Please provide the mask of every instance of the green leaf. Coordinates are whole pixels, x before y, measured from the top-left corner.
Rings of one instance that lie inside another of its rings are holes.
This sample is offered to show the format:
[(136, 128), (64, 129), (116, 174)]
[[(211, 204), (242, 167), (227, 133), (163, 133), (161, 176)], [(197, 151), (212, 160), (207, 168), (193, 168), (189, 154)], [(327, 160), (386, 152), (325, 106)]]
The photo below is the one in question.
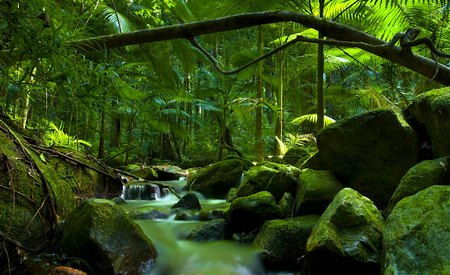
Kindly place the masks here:
[(39, 157), (45, 164), (47, 161), (43, 153), (42, 152), (39, 156)]

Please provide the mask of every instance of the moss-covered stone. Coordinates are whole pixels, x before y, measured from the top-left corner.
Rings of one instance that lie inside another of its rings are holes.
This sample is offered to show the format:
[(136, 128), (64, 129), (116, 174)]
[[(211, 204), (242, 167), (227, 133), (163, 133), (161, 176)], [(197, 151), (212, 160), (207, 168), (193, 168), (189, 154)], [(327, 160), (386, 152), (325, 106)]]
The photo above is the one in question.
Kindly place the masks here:
[(386, 109), (379, 109), (341, 120), (328, 126), (319, 132), (317, 140), (321, 158), (329, 169), (333, 171), (337, 177), (343, 184), (352, 188), (371, 199), (380, 208), (386, 207), (401, 178), (409, 168), (416, 164), (418, 160), (419, 142), (413, 129), (407, 124), (402, 115), (394, 111)]
[(305, 147), (296, 146), (296, 147), (291, 148), (283, 155), (283, 159), (284, 163), (289, 164), (294, 166), (299, 163), (303, 163), (304, 161), (310, 157), (310, 153), (308, 149)]
[(156, 208), (152, 206), (147, 206), (149, 207), (142, 207), (135, 209), (134, 209), (128, 213), (129, 217), (134, 220), (139, 219), (152, 219), (150, 220), (159, 219), (164, 219), (168, 218), (169, 214), (170, 214), (169, 211), (165, 211), (161, 209)]
[(248, 232), (256, 229), (262, 225), (267, 220), (276, 219), (282, 217), (282, 210), (277, 204), (272, 194), (267, 191), (262, 191), (246, 197), (241, 197), (237, 198), (231, 203), (230, 208), (227, 214), (228, 222), (231, 224), (233, 232)]
[(229, 233), (228, 234), (227, 222), (223, 219), (216, 219), (211, 221), (203, 223), (193, 229), (189, 234), (188, 239), (199, 242), (214, 241), (225, 240)]
[(384, 274), (388, 275), (399, 274), (403, 275), (410, 274), (430, 275), (439, 274), (450, 274), (450, 207), (450, 186), (439, 186), (435, 185), (403, 199), (395, 206), (387, 219), (383, 234), (383, 250), (382, 265), (384, 268)]
[(262, 164), (254, 166), (244, 173), (243, 179), (237, 191), (236, 195), (239, 197), (243, 197), (251, 195), (264, 190), (269, 182), (273, 175), (278, 172), (278, 171), (271, 167), (266, 166)]
[(247, 196), (264, 190), (272, 193), (277, 201), (282, 197), (285, 192), (295, 192), (297, 184), (297, 180), (300, 170), (294, 166), (270, 162), (262, 162), (245, 172), (243, 180), (239, 187), (236, 195), (239, 197)]
[(299, 178), (300, 180), (295, 200), (295, 215), (314, 214), (322, 214), (334, 197), (344, 186), (336, 179), (331, 171), (327, 171), (307, 169), (303, 169)]
[(88, 199), (70, 214), (65, 223), (61, 242), (62, 250), (70, 255), (82, 258), (89, 262), (97, 274), (138, 274), (147, 273), (152, 270), (157, 254), (156, 250), (150, 239), (147, 238), (142, 231), (126, 214), (121, 208), (109, 200), (97, 199)]
[(192, 191), (197, 191), (210, 198), (218, 198), (222, 199), (225, 198), (230, 189), (238, 186), (241, 180), (241, 174), (253, 165), (249, 162), (241, 159), (230, 159), (217, 162), (204, 168), (188, 178), (187, 188)]
[(424, 125), (432, 143), (432, 153), (434, 158), (437, 158), (450, 155), (450, 139), (448, 138), (450, 131), (450, 88), (448, 87), (434, 90), (422, 94), (416, 97), (412, 104), (408, 108), (408, 110), (415, 119), (420, 123)]
[(303, 261), (299, 260), (304, 256), (306, 248), (306, 243), (312, 229), (319, 219), (319, 215), (312, 215), (308, 216), (303, 216), (285, 220), (272, 220), (265, 222), (252, 244), (257, 248), (261, 250), (261, 256), (267, 268), (274, 270), (301, 270)]
[(450, 185), (450, 157), (445, 157), (433, 160), (425, 160), (414, 166), (404, 175), (389, 202), (387, 209), (387, 213), (391, 212), (393, 208), (399, 201), (405, 197), (410, 196), (424, 189), (433, 185)]
[(383, 219), (379, 211), (371, 201), (354, 190), (349, 188), (344, 188), (339, 192), (320, 218), (319, 221), (313, 229), (307, 243), (307, 258), (312, 271), (318, 274), (326, 274), (330, 272), (340, 274), (348, 269), (353, 271), (357, 270), (363, 274), (379, 274), (378, 265), (382, 234), (383, 223)]

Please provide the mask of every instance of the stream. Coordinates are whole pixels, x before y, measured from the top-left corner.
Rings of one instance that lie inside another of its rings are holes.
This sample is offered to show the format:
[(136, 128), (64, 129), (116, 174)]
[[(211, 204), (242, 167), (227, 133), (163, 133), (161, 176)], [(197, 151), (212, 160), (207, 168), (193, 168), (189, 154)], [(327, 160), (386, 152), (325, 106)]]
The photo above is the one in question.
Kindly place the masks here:
[[(175, 214), (170, 215), (164, 219), (140, 219), (134, 220), (154, 244), (159, 254), (155, 267), (151, 274), (163, 275), (194, 274), (213, 274), (217, 275), (224, 274), (265, 274), (264, 269), (255, 249), (250, 246), (231, 241), (197, 242), (187, 240), (190, 231), (205, 221), (199, 221), (196, 217), (199, 211), (189, 210), (192, 220), (174, 220)], [(162, 198), (156, 196), (154, 200), (136, 199), (147, 196), (143, 194), (146, 182), (129, 187), (124, 196), (127, 203), (121, 206), (127, 213), (142, 208), (152, 207), (164, 213), (173, 213), (171, 207), (179, 200), (176, 196), (170, 193)], [(202, 198), (199, 194), (200, 203), (203, 211), (226, 208), (229, 204), (224, 200)], [(147, 183), (161, 183), (172, 188), (180, 196), (184, 196), (182, 189), (186, 183), (185, 179), (180, 181), (152, 182)], [(134, 197), (129, 197), (132, 192)]]

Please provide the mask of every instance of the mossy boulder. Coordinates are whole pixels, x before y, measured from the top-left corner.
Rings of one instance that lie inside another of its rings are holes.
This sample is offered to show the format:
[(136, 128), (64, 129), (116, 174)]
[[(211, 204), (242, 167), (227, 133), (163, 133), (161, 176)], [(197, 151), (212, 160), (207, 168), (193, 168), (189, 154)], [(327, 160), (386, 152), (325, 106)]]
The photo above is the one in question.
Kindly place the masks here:
[(350, 270), (354, 274), (379, 274), (379, 257), (382, 238), (383, 219), (380, 213), (372, 201), (350, 188), (344, 188), (339, 192), (320, 218), (316, 225), (313, 229), (307, 243), (307, 259), (313, 274), (343, 274)]
[(247, 196), (262, 191), (270, 191), (277, 201), (280, 200), (285, 192), (295, 192), (298, 183), (297, 178), (300, 173), (299, 169), (293, 166), (270, 162), (262, 162), (255, 166), (254, 166), (244, 173), (244, 177), (237, 191), (236, 195), (239, 197)]
[(189, 234), (188, 239), (199, 242), (214, 241), (225, 240), (228, 235), (228, 227), (227, 223), (225, 219), (215, 219), (201, 224), (193, 229)]
[(369, 198), (380, 208), (386, 207), (400, 180), (409, 168), (416, 164), (418, 160), (419, 144), (416, 134), (400, 113), (386, 109), (379, 109), (344, 119), (328, 126), (318, 133), (317, 141), (321, 158), (327, 167), (334, 172), (337, 177), (343, 184), (356, 190)]
[(276, 200), (270, 192), (266, 191), (262, 191), (249, 196), (236, 198), (231, 204), (227, 216), (227, 220), (232, 227), (233, 232), (249, 232), (256, 229), (262, 225), (267, 220), (282, 218), (282, 209), (277, 204)]
[(395, 274), (405, 275), (414, 274), (428, 275), (437, 274), (450, 274), (450, 207), (450, 186), (441, 186), (435, 185), (403, 199), (395, 206), (386, 221), (383, 233), (383, 248), (382, 265), (384, 268), (384, 274), (388, 275)]
[(334, 175), (330, 170), (325, 171), (321, 170), (303, 169), (299, 178), (300, 179), (295, 200), (295, 215), (306, 214), (322, 214), (338, 192), (345, 187), (334, 177)]
[(393, 208), (399, 201), (405, 197), (410, 196), (424, 189), (433, 185), (450, 185), (450, 157), (444, 157), (433, 160), (426, 160), (421, 162), (414, 166), (404, 175), (389, 202), (387, 209), (387, 213), (391, 212)]
[(284, 163), (296, 166), (299, 162), (300, 164), (304, 161), (310, 157), (310, 151), (305, 147), (296, 146), (296, 147), (291, 148), (283, 155), (283, 159)]
[(138, 225), (133, 222), (121, 208), (109, 200), (99, 199), (88, 199), (70, 214), (65, 223), (61, 241), (61, 246), (64, 252), (70, 255), (82, 258), (89, 262), (91, 266), (97, 274), (139, 274), (148, 273), (152, 270), (157, 254), (156, 250), (150, 239), (146, 237)]
[(449, 86), (444, 88), (438, 89), (426, 92), (417, 96), (413, 102), (407, 109), (414, 119), (424, 126), (428, 135), (431, 140), (432, 152), (434, 158), (437, 158), (450, 155), (450, 139), (448, 138), (450, 131), (450, 90)]
[(313, 228), (319, 219), (319, 215), (311, 215), (307, 216), (302, 216), (290, 219), (282, 220), (274, 220), (266, 221), (253, 242), (253, 246), (261, 250), (260, 254), (266, 267), (270, 270), (301, 270), (302, 264), (302, 259), (305, 254), (307, 240)]
[[(76, 151), (62, 148), (48, 148), (30, 145), (17, 131), (4, 124), (2, 119), (2, 127), (0, 127), (0, 231), (30, 249), (42, 248), (43, 244), (48, 244), (53, 241), (48, 238), (55, 235), (54, 230), (58, 228), (58, 223), (66, 217), (79, 203), (82, 198), (99, 196), (106, 197), (113, 197), (121, 194), (122, 184), (119, 177), (94, 160)], [(13, 268), (13, 264), (17, 255), (15, 247), (8, 241), (5, 245), (8, 253), (0, 253), (0, 267), (8, 267)], [(0, 274), (4, 270), (0, 268)]]
[(229, 159), (217, 162), (200, 170), (188, 178), (187, 186), (188, 190), (199, 192), (210, 198), (217, 198), (221, 199), (225, 198), (231, 188), (239, 186), (242, 173), (247, 170), (252, 166), (251, 162), (241, 159)]

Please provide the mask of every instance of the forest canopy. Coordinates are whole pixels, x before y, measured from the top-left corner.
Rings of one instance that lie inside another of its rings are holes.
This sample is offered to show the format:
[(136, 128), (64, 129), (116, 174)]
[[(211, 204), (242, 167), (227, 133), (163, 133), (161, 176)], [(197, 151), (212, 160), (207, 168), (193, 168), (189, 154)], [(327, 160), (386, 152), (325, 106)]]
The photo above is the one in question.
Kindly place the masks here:
[(126, 1), (104, 0), (56, 0), (17, 1), (7, 0), (0, 3), (0, 104), (2, 111), (16, 121), (32, 135), (52, 146), (69, 146), (89, 151), (112, 164), (122, 164), (160, 159), (179, 162), (197, 159), (217, 159), (229, 154), (245, 155), (258, 160), (270, 155), (282, 155), (287, 149), (299, 146), (311, 150), (315, 149), (314, 133), (328, 123), (375, 108), (405, 108), (418, 94), (433, 88), (450, 85), (449, 56), (450, 52), (448, 14), (450, 6), (447, 1), (341, 0), (280, 1), (133, 0)]

